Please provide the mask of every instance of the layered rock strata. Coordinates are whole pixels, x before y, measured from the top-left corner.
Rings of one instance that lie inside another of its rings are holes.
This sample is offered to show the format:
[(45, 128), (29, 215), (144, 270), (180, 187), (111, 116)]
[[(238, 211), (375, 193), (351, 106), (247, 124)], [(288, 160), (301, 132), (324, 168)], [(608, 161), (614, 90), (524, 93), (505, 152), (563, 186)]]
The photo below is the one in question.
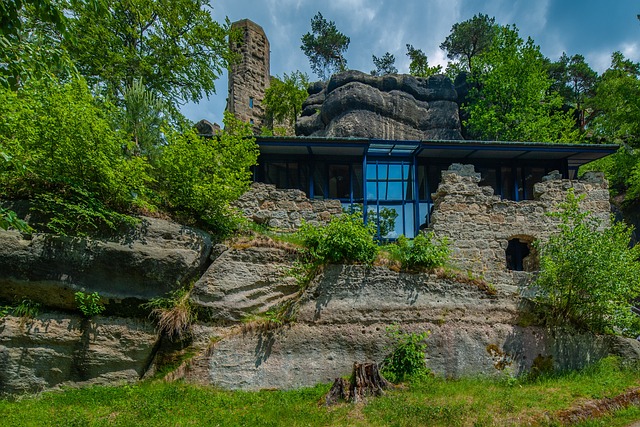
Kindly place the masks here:
[(446, 76), (440, 75), (432, 76), (426, 79), (405, 75), (372, 76), (358, 71), (347, 71), (332, 76), (328, 83), (319, 82), (311, 85), (308, 90), (309, 96), (303, 104), (303, 112), (296, 124), (296, 135), (330, 137), (359, 137), (398, 140), (421, 140), (436, 139), (458, 140), (462, 139), (458, 112), (457, 95), (452, 83)]

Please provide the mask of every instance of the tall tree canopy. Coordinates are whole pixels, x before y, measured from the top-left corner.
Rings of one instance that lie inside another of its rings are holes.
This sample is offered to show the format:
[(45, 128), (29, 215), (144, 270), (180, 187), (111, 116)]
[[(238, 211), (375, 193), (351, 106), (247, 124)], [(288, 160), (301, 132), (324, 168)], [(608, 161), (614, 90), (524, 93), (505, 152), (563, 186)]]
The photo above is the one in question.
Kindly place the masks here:
[(372, 58), (373, 62), (376, 69), (371, 71), (371, 74), (375, 76), (380, 76), (388, 74), (396, 74), (399, 72), (395, 66), (395, 56), (389, 52), (386, 52), (382, 57), (378, 57), (372, 54)]
[(79, 70), (93, 87), (101, 89), (116, 99), (121, 100), (126, 89), (137, 79), (142, 79), (146, 87), (174, 108), (188, 101), (196, 101), (215, 92), (215, 81), (221, 74), (232, 57), (228, 41), (230, 26), (228, 20), (221, 24), (213, 20), (207, 0), (103, 0), (104, 7), (96, 8), (82, 3), (72, 10), (71, 31), (76, 35), (77, 41), (65, 44)]
[(263, 105), (265, 106), (267, 118), (272, 122), (271, 129), (275, 131), (274, 127), (281, 123), (288, 127), (294, 128), (297, 117), (301, 114), (302, 108), (302, 104), (308, 95), (307, 90), (309, 80), (306, 74), (299, 71), (294, 71), (288, 75), (285, 72), (282, 77), (275, 77), (271, 79), (270, 87), (266, 89)]
[(406, 44), (407, 54), (411, 61), (409, 67), (409, 73), (414, 76), (426, 78), (432, 75), (440, 73), (442, 69), (441, 65), (433, 66), (429, 66), (427, 55), (420, 49), (416, 49), (410, 44)]
[(586, 104), (589, 98), (593, 96), (597, 79), (597, 73), (586, 63), (585, 58), (581, 55), (577, 54), (570, 57), (564, 53), (559, 60), (549, 65), (549, 73), (554, 82), (550, 89), (557, 91), (562, 97), (566, 105), (575, 109), (577, 122), (580, 128), (584, 130), (590, 119), (586, 111)]
[(538, 47), (530, 37), (526, 42), (520, 37), (516, 27), (506, 26), (501, 28), (495, 34), (492, 45), (474, 60), (471, 77), (474, 86), (470, 92), (469, 105), (464, 108), (470, 116), (466, 124), (471, 134), (477, 138), (492, 140), (577, 142), (579, 135), (570, 112), (565, 113), (561, 110), (562, 100), (558, 94), (549, 91), (552, 82), (547, 73), (546, 62)]
[(446, 52), (449, 59), (460, 61), (467, 72), (473, 68), (472, 60), (491, 47), (497, 30), (499, 26), (495, 22), (495, 18), (484, 14), (477, 14), (470, 19), (453, 25), (449, 35), (439, 47)]
[(301, 48), (305, 54), (309, 59), (312, 70), (318, 77), (324, 80), (328, 79), (333, 73), (346, 70), (347, 64), (344, 54), (348, 48), (351, 39), (339, 31), (333, 21), (327, 21), (319, 11), (311, 20), (311, 32), (304, 34), (301, 39), (302, 43)]

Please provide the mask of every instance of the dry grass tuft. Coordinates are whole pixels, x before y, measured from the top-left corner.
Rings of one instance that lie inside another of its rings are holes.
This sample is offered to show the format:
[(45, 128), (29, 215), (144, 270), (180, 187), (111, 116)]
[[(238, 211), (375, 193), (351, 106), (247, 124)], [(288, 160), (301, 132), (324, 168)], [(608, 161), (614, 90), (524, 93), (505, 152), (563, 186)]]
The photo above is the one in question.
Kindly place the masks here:
[(156, 317), (157, 321), (157, 328), (171, 338), (176, 338), (181, 339), (190, 333), (193, 316), (191, 306), (189, 300), (189, 293), (185, 292), (176, 302), (172, 307), (166, 308), (162, 307), (153, 309), (151, 315)]

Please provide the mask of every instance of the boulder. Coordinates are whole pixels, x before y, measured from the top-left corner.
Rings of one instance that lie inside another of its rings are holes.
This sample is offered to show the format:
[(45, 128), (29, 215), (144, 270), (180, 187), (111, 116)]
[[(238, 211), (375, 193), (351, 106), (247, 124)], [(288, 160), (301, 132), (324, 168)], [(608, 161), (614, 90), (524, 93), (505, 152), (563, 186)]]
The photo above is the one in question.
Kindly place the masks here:
[(44, 313), (33, 319), (8, 316), (0, 319), (0, 394), (11, 393), (39, 392), (62, 384), (111, 384), (136, 381), (142, 377), (153, 355), (158, 337), (151, 322), (140, 320), (97, 316), (90, 319), (56, 313)]
[(333, 76), (326, 84), (316, 83), (310, 86), (308, 99), (303, 103), (303, 112), (296, 124), (296, 134), (306, 136), (339, 137), (358, 137), (407, 140), (440, 139), (462, 139), (458, 114), (457, 95), (452, 83), (446, 76), (436, 75), (425, 79), (407, 75), (372, 76), (358, 71), (347, 71)]
[(26, 236), (14, 231), (0, 231), (0, 300), (11, 301), (25, 297), (51, 307), (62, 309), (75, 309), (74, 293), (81, 290), (88, 293), (97, 292), (109, 303), (129, 303), (135, 306), (149, 299), (162, 296), (198, 277), (207, 266), (212, 245), (210, 236), (201, 231), (161, 219), (143, 218), (140, 224), (127, 234), (108, 239), (64, 237), (41, 233)]
[(290, 250), (274, 247), (249, 247), (247, 248), (231, 248), (220, 255), (211, 265), (202, 277), (197, 281), (191, 294), (192, 303), (206, 314), (214, 322), (232, 323), (241, 321), (251, 315), (263, 313), (288, 299), (300, 290), (297, 282), (290, 272), (299, 254)]

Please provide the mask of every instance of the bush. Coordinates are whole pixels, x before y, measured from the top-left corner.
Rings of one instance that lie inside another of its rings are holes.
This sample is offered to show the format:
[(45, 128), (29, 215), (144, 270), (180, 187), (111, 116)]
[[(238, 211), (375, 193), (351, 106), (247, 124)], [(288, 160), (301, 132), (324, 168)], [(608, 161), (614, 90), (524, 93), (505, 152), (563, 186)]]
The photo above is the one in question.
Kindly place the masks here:
[(426, 345), (425, 341), (431, 333), (429, 331), (421, 333), (410, 333), (402, 332), (397, 325), (387, 327), (387, 335), (392, 340), (391, 352), (384, 360), (382, 366), (382, 372), (384, 376), (392, 382), (396, 383), (411, 378), (419, 378), (428, 375), (430, 371), (425, 364)]
[(322, 262), (359, 262), (370, 263), (374, 260), (377, 253), (378, 247), (374, 240), (375, 228), (371, 223), (365, 225), (359, 212), (352, 214), (345, 214), (332, 218), (329, 224), (323, 227), (318, 227), (308, 224), (304, 224), (299, 232), (304, 245), (308, 248), (312, 256)]
[(101, 313), (105, 310), (105, 306), (101, 302), (101, 298), (97, 291), (90, 294), (86, 294), (80, 291), (75, 293), (75, 301), (78, 307), (83, 314), (87, 317), (91, 317), (97, 315)]
[(196, 222), (223, 234), (227, 233), (237, 225), (231, 220), (233, 216), (228, 204), (239, 197), (249, 186), (251, 179), (250, 167), (257, 162), (257, 149), (250, 125), (237, 121), (230, 114), (225, 113), (225, 131), (220, 135), (213, 138), (198, 137), (194, 132), (167, 132), (167, 144), (159, 150), (158, 165), (158, 182), (167, 207), (184, 218), (194, 218)]
[(579, 326), (585, 327), (595, 332), (614, 332), (629, 335), (638, 335), (638, 318), (631, 310), (633, 300), (640, 294), (640, 246), (629, 247), (631, 228), (621, 222), (601, 231), (601, 222), (588, 212), (581, 212), (579, 208), (580, 198), (570, 191), (559, 212), (550, 214), (560, 218), (559, 232), (551, 237), (546, 244), (537, 244), (540, 254), (540, 272), (535, 284), (540, 289), (536, 300), (543, 308), (543, 316), (548, 324), (563, 324), (568, 320)]
[(150, 167), (143, 158), (125, 157), (123, 147), (127, 146), (127, 140), (112, 128), (109, 117), (115, 109), (106, 103), (98, 104), (81, 79), (64, 84), (48, 84), (32, 81), (16, 92), (0, 89), (0, 149), (6, 161), (0, 163), (0, 197), (33, 199), (35, 208), (46, 214), (44, 228), (62, 234), (69, 232), (79, 234), (103, 228), (114, 228), (124, 218), (110, 213), (127, 211), (143, 203), (142, 198), (146, 186), (151, 179), (148, 174)]
[(448, 261), (450, 254), (449, 243), (445, 236), (440, 242), (434, 240), (433, 233), (424, 234), (420, 232), (412, 241), (403, 236), (399, 237), (395, 245), (391, 245), (391, 252), (392, 256), (400, 261), (403, 268), (410, 269), (420, 267), (431, 269), (443, 266)]

